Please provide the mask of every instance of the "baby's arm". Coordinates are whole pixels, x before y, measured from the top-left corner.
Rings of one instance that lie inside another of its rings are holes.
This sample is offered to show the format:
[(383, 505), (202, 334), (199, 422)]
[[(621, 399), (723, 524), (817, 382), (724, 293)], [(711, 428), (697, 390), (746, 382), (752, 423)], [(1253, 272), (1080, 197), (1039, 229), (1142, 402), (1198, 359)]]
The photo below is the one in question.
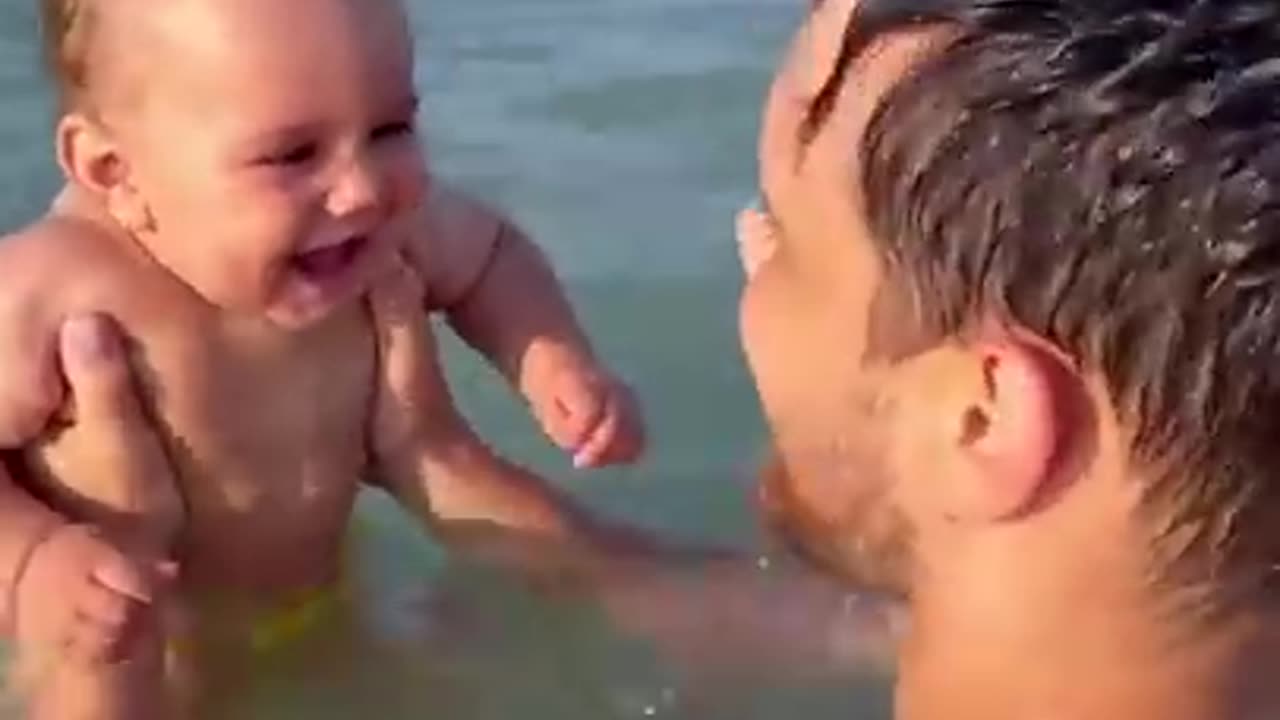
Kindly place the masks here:
[(372, 296), (382, 365), (376, 405), (369, 430), (370, 444), (378, 463), (376, 481), (414, 515), (425, 520), (438, 532), (465, 526), (490, 525), (556, 538), (572, 534), (584, 517), (568, 499), (537, 478), (502, 461), (478, 440), (456, 409), (442, 375), (432, 333), (422, 324), (421, 311), (411, 299), (423, 297), (424, 289), (415, 272), (401, 263), (374, 290)]
[(798, 666), (810, 671), (824, 666), (846, 674), (851, 666), (865, 670), (890, 643), (887, 624), (864, 603), (854, 603), (840, 586), (778, 565), (765, 574), (756, 557), (705, 547), (676, 547), (640, 530), (594, 518), (547, 482), (488, 451), (453, 409), (436, 357), (432, 336), (412, 300), (422, 292), (404, 272), (374, 290), (373, 307), (379, 333), (381, 378), (369, 444), (382, 464), (381, 483), (414, 515), (425, 520), (450, 549), (556, 590), (580, 590), (599, 599), (618, 625), (652, 639), (678, 661), (686, 658), (704, 668), (709, 663), (734, 663), (746, 658), (771, 657), (770, 672)]
[(478, 202), (438, 183), (429, 201), (425, 229), (411, 244), (411, 259), (427, 284), (429, 308), (446, 310), (452, 326), (465, 341), (488, 358), (527, 399), (545, 432), (561, 447), (574, 453), (576, 463), (585, 467), (633, 460), (644, 450), (644, 426), (629, 389), (598, 361), (549, 263), (533, 242), (520, 230)]

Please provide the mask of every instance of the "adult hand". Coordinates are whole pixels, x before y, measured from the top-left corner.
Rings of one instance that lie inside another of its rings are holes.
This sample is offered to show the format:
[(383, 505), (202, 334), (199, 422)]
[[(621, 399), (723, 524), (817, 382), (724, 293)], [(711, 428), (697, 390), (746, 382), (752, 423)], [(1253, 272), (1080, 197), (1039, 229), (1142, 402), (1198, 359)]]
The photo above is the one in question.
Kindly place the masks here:
[(101, 496), (95, 499), (114, 509), (110, 517), (74, 517), (76, 524), (51, 527), (31, 542), (26, 561), (14, 581), (12, 614), (20, 647), (44, 657), (89, 662), (111, 661), (128, 657), (135, 636), (158, 623), (157, 601), (177, 570), (166, 554), (183, 518), (181, 501), (167, 457), (139, 402), (121, 337), (104, 316), (70, 318), (60, 330), (59, 352), (74, 409), (70, 420), (74, 429), (59, 441), (58, 456), (66, 472), (94, 472), (93, 479), (83, 484)]

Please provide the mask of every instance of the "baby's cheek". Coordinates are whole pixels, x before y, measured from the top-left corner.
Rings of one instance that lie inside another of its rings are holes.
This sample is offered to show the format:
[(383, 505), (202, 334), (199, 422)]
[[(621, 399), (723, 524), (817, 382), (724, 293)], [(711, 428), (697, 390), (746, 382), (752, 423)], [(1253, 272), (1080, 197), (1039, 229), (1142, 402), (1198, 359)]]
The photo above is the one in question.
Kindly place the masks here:
[(427, 196), (430, 180), (424, 159), (418, 155), (405, 156), (393, 175), (391, 199), (392, 212), (399, 214), (421, 206)]

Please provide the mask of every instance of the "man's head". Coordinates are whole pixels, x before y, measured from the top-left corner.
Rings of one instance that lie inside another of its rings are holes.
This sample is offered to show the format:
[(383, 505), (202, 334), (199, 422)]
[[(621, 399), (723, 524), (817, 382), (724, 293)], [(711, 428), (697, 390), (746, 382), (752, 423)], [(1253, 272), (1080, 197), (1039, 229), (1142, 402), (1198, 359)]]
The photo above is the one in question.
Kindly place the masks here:
[(1280, 600), (1280, 480), (1271, 476), (1280, 454), (1280, 165), (1280, 9), (1270, 2), (1073, 2), (866, 0), (850, 14), (849, 3), (827, 0), (807, 25), (771, 93), (762, 136), (762, 187), (778, 230), (771, 257), (750, 279), (743, 303), (744, 338), (784, 465), (767, 492), (778, 513), (827, 560), (913, 595), (940, 592), (939, 580), (967, 571), (1023, 573), (1028, 588), (1064, 588), (1062, 577), (1126, 568), (1132, 590), (1166, 606), (1207, 612)]
[(70, 180), (100, 200), (105, 210), (153, 258), (214, 305), (294, 326), (312, 322), (357, 293), (375, 260), (393, 245), (391, 226), (418, 203), (426, 177), (416, 136), (412, 48), (401, 6), (396, 0), (169, 0), (42, 0), (47, 57), (58, 88), (62, 116), (57, 135), (59, 160)]

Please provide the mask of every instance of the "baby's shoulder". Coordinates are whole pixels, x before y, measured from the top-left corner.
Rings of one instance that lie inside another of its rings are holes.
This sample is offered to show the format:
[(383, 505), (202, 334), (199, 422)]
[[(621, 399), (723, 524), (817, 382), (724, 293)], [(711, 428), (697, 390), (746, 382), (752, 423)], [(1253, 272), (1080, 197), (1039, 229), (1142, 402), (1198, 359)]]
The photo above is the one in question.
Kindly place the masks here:
[(95, 262), (85, 251), (85, 229), (55, 217), (47, 217), (0, 240), (0, 325), (0, 367), (5, 368), (0, 380), (0, 447), (14, 447), (31, 438), (61, 401), (62, 389), (58, 374), (57, 341), (61, 320), (73, 309), (76, 298), (94, 280)]
[(32, 224), (0, 239), (0, 359), (0, 447), (13, 447), (42, 425), (52, 408), (61, 402), (62, 386), (57, 355), (58, 338), (64, 319), (79, 313), (105, 313), (129, 332), (154, 314), (166, 312), (175, 305), (158, 297), (157, 284), (127, 245), (129, 241), (89, 218), (56, 210)]
[(428, 292), (435, 304), (449, 306), (459, 299), (484, 271), (506, 222), (500, 214), (474, 197), (442, 182), (436, 182), (416, 217), (415, 230), (411, 235), (408, 246), (410, 258), (427, 286)]
[(0, 240), (0, 274), (5, 280), (0, 286), (0, 328), (9, 327), (18, 322), (28, 324), (46, 315), (59, 313), (69, 300), (85, 271), (84, 265), (77, 260), (80, 243), (76, 237), (78, 229), (53, 216), (49, 216)]
[[(6, 290), (13, 289), (47, 298), (64, 293), (78, 295), (109, 282), (123, 282), (125, 278), (117, 277), (128, 272), (127, 254), (119, 237), (114, 236), (105, 228), (89, 220), (70, 215), (51, 213), (31, 224), (0, 239), (0, 271), (4, 272)], [(20, 281), (10, 284), (10, 278)]]
[(130, 246), (130, 241), (91, 219), (68, 213), (52, 212), (34, 223), (0, 240), (0, 276), (6, 280), (0, 286), (0, 325), (16, 321), (14, 317), (39, 318), (51, 315), (60, 317), (77, 312), (128, 313), (128, 308), (140, 304), (130, 298), (147, 294), (154, 283), (147, 265)]

